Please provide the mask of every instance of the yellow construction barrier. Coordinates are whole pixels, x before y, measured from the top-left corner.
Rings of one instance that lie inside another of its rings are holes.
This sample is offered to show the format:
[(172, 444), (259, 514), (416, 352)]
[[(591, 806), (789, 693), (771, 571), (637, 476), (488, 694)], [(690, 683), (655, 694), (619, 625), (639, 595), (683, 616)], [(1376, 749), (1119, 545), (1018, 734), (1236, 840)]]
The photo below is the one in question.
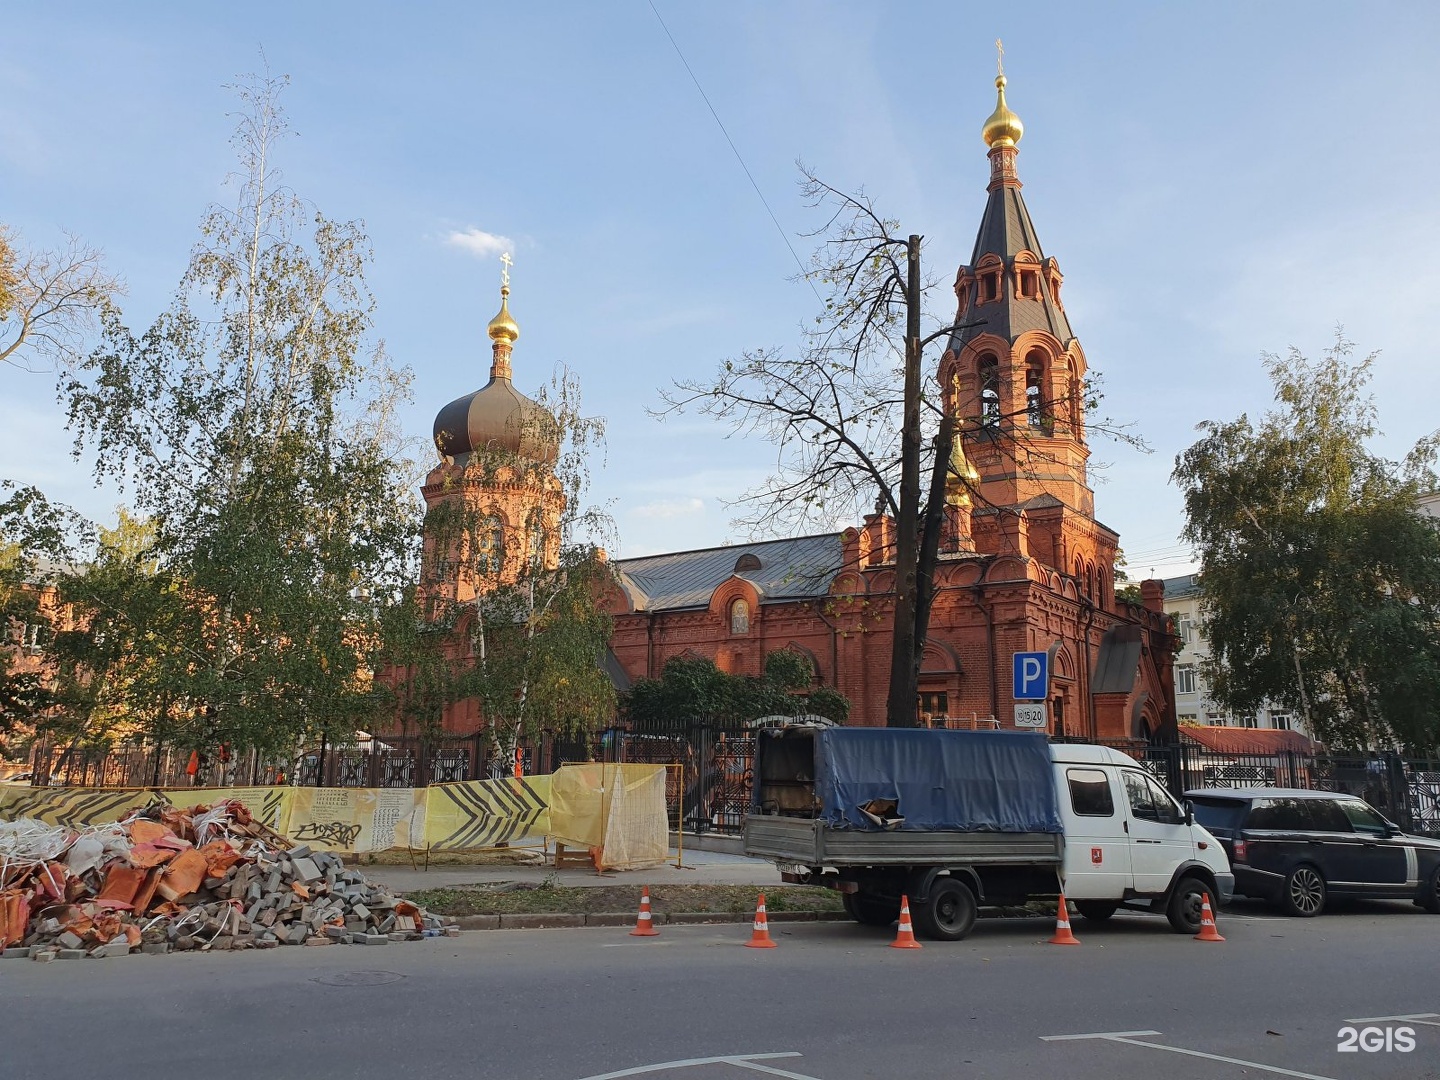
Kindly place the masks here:
[(597, 869), (635, 869), (661, 865), (668, 857), (667, 808), (665, 798), (666, 768), (662, 765), (588, 763), (562, 766), (552, 777), (550, 808), (550, 836), (567, 847), (588, 848), (594, 853)]
[(449, 850), (486, 848), (544, 837), (550, 830), (550, 806), (552, 777), (548, 775), (435, 785), (422, 790), (425, 804), (425, 822), (422, 845), (432, 850)]

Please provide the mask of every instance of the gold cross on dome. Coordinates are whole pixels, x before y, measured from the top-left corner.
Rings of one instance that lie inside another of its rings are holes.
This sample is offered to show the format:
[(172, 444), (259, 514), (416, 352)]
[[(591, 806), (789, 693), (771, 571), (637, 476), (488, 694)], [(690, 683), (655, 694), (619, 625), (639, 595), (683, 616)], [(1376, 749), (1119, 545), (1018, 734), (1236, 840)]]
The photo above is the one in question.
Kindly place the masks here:
[(1004, 50), (1002, 40), (998, 37), (995, 42), (997, 50), (997, 75), (1003, 75), (1003, 62)]
[(511, 256), (508, 252), (504, 252), (500, 257), (500, 261), (504, 264), (502, 271), (502, 285), (509, 287), (510, 282), (509, 273), (509, 267), (513, 264), (513, 260)]

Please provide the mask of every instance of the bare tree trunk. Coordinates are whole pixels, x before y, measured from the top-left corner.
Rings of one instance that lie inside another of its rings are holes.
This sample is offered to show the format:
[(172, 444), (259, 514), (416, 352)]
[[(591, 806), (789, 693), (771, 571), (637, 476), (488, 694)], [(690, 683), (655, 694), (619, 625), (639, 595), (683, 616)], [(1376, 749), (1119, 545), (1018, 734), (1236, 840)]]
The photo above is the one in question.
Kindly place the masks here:
[(910, 234), (907, 245), (906, 327), (901, 462), (900, 505), (897, 535), (893, 646), (886, 720), (887, 727), (915, 727), (918, 684), (918, 664), (916, 656), (916, 611), (920, 485), (919, 481), (921, 429), (920, 420), (920, 235)]

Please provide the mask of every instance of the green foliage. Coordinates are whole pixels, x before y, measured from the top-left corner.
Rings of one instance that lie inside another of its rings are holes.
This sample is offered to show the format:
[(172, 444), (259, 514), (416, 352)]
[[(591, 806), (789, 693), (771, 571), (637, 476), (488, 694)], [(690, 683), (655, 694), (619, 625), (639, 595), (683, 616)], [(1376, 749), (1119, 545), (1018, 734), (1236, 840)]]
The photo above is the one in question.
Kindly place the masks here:
[(793, 650), (777, 650), (765, 656), (764, 671), (765, 681), (783, 690), (792, 692), (806, 690), (813, 684), (816, 675), (815, 666), (809, 658)]
[(1435, 486), (1431, 440), (1420, 443), (1403, 464), (1371, 453), (1366, 443), (1377, 431), (1374, 406), (1367, 389), (1374, 357), (1355, 361), (1351, 344), (1340, 335), (1318, 362), (1296, 352), (1264, 359), (1279, 406), (1255, 424), (1244, 414), (1233, 422), (1204, 424), (1204, 437), (1177, 458), (1174, 476), (1186, 497), (1186, 535), (1201, 555), (1202, 612), (1212, 653), (1209, 674), (1216, 699), (1232, 711), (1249, 714), (1271, 701), (1300, 711), (1317, 737), (1351, 750), (1396, 744), (1430, 754), (1440, 747), (1440, 531), (1417, 510), (1417, 497)]
[(388, 607), (402, 599), (419, 551), (410, 465), (397, 434), (394, 411), (407, 395), (408, 379), (370, 339), (372, 306), (362, 275), (371, 255), (360, 224), (328, 220), (281, 185), (272, 160), (287, 127), (278, 99), (284, 80), (251, 79), (239, 91), (245, 108), (234, 140), (241, 162), (235, 205), (210, 209), (174, 301), (147, 329), (137, 335), (112, 308), (102, 315), (103, 343), (61, 383), (78, 452), (93, 454), (95, 475), (130, 490), (146, 535), (102, 544), (93, 566), (65, 588), (79, 615), (77, 629), (56, 651), (70, 678), (68, 713), (79, 731), (116, 724), (161, 739), (285, 750), (324, 731), (336, 742), (374, 718), (379, 701), (369, 687)]
[(842, 724), (849, 715), (850, 701), (831, 687), (815, 687), (807, 693), (798, 692), (813, 686), (814, 665), (795, 651), (781, 650), (766, 655), (763, 677), (731, 675), (721, 671), (711, 660), (698, 657), (675, 657), (666, 663), (659, 679), (637, 679), (622, 702), (625, 714), (638, 730), (657, 730), (708, 721), (722, 726), (743, 724), (765, 716), (823, 715)]

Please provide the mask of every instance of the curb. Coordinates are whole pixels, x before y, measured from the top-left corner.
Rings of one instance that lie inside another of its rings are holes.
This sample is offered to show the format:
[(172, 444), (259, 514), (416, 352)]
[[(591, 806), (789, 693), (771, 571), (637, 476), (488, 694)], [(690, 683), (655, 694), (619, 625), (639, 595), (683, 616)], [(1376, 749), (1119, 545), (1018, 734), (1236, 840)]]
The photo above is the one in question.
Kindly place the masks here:
[[(498, 915), (441, 916), (462, 931), (486, 930), (603, 927), (611, 928), (629, 926), (635, 922), (635, 915), (627, 913), (521, 913)], [(667, 914), (656, 912), (653, 917), (654, 923), (676, 925), (729, 924), (749, 923), (753, 918), (752, 914), (724, 912), (682, 912)], [(850, 917), (842, 912), (784, 911), (768, 913), (772, 922), (847, 922)]]

